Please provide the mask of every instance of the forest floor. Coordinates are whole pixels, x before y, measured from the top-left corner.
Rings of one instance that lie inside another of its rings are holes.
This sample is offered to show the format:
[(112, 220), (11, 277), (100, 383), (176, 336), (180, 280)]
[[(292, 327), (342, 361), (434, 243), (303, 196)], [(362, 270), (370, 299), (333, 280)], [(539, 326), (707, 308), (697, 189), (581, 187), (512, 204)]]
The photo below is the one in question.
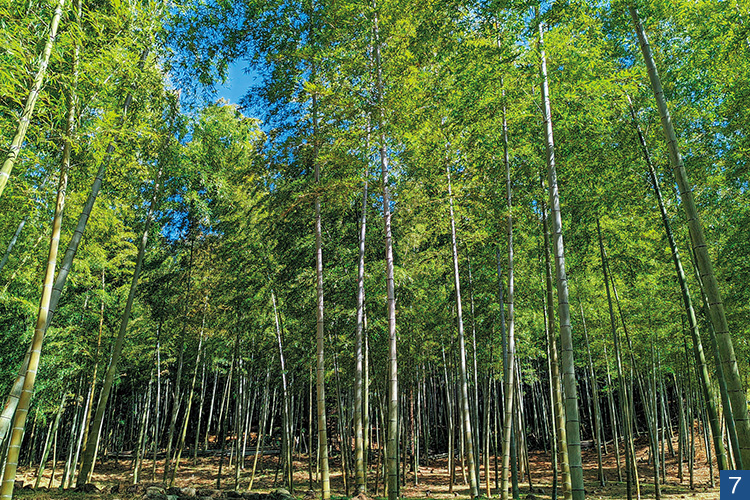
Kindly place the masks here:
[[(464, 484), (459, 461), (456, 471), (456, 485), (450, 492), (447, 457), (426, 460), (420, 468), (417, 485), (413, 472), (407, 472), (406, 483), (401, 489), (401, 498), (427, 498), (441, 500), (469, 497), (469, 488)], [(710, 487), (710, 472), (706, 461), (705, 450), (702, 445), (696, 448), (693, 488), (690, 487), (687, 459), (683, 466), (684, 480), (679, 482), (679, 470), (677, 457), (671, 458), (667, 449), (667, 480), (661, 487), (663, 500), (693, 499), (704, 500), (719, 498), (718, 471), (714, 462), (715, 487)], [(609, 453), (603, 457), (603, 468), (607, 482), (605, 487), (599, 486), (596, 450), (583, 450), (584, 475), (587, 500), (610, 500), (627, 498), (625, 484), (617, 481), (616, 457), (613, 448), (608, 446)], [(530, 490), (527, 474), (524, 483), (520, 485), (521, 500), (551, 499), (552, 469), (549, 453), (531, 451), (529, 458), (532, 486)], [(191, 460), (184, 460), (176, 475), (175, 486), (189, 486), (197, 488), (215, 488), (218, 469), (218, 455), (199, 457), (194, 467)], [(132, 482), (131, 458), (109, 458), (106, 462), (97, 464), (92, 483), (107, 492), (114, 485), (121, 484), (121, 491)], [(15, 497), (20, 499), (47, 500), (67, 499), (76, 500), (127, 500), (141, 495), (103, 493), (85, 494), (70, 491), (17, 489)], [(653, 466), (648, 463), (649, 452), (645, 440), (639, 442), (637, 454), (641, 499), (655, 498), (653, 482)], [(265, 455), (258, 465), (253, 491), (268, 492), (280, 486), (281, 476), (275, 481), (277, 456)], [(300, 461), (295, 461), (296, 496), (301, 497), (310, 489), (307, 457), (299, 457)], [(331, 462), (331, 485), (334, 498), (344, 498), (345, 490), (339, 461), (334, 458)], [(152, 482), (152, 460), (144, 460), (142, 476), (142, 484), (154, 484), (161, 479), (164, 461), (157, 461), (156, 480)], [(222, 488), (234, 489), (235, 464), (228, 466), (225, 456), (223, 468)], [(253, 455), (248, 455), (245, 461), (245, 469), (240, 471), (239, 491), (247, 490), (252, 467)], [(25, 484), (33, 484), (36, 468), (19, 468), (18, 480), (23, 480)], [(57, 463), (53, 487), (57, 487), (64, 462)], [(493, 459), (490, 470), (492, 495), (496, 496)], [(47, 467), (41, 485), (48, 487), (51, 469)], [(370, 495), (375, 491), (375, 474), (369, 477)], [(482, 495), (485, 490), (484, 468), (481, 469)], [(375, 497), (384, 494), (381, 480)], [(621, 450), (621, 459), (624, 464), (624, 451)], [(677, 447), (675, 439), (674, 448), (676, 453)]]

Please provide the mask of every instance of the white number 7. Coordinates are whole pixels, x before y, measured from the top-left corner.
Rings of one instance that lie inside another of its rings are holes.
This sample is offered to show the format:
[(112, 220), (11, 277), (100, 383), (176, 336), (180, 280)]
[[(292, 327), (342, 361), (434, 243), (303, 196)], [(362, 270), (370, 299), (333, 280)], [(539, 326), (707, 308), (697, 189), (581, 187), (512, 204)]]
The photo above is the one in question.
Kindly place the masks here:
[(732, 490), (732, 495), (736, 494), (735, 493), (736, 488), (742, 478), (740, 477), (736, 477), (729, 477), (730, 480), (732, 480), (736, 479), (736, 481)]

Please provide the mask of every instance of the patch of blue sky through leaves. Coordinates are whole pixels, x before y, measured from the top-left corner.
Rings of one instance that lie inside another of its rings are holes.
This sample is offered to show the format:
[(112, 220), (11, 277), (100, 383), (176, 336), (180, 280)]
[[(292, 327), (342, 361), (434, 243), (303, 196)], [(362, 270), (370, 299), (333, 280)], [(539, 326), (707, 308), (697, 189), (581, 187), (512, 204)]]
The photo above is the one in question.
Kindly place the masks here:
[(247, 71), (248, 63), (240, 60), (229, 64), (226, 83), (222, 84), (217, 84), (216, 88), (217, 94), (217, 98), (222, 98), (234, 105), (239, 105), (241, 100), (253, 86), (257, 84), (258, 75), (253, 71)]

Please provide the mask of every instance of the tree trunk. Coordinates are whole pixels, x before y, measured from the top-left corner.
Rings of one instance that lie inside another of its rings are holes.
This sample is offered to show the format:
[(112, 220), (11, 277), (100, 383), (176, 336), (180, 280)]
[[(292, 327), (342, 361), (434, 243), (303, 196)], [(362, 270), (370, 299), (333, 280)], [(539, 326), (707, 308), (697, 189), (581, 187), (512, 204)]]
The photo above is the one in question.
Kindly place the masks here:
[[(56, 466), (57, 460), (57, 455), (58, 433), (56, 429), (53, 436), (53, 449), (52, 466), (48, 488), (52, 487), (55, 475)], [(35, 441), (32, 439), (32, 444), (31, 448), (33, 451), (34, 447)], [(35, 436), (32, 431), (32, 438)], [(30, 452), (29, 459), (31, 459), (31, 454)], [(35, 417), (36, 420), (36, 414)]]
[(135, 268), (126, 305), (122, 315), (120, 327), (109, 365), (100, 394), (96, 412), (82, 460), (81, 470), (76, 483), (79, 487), (87, 483), (90, 479), (94, 464), (94, 458), (98, 444), (98, 437), (101, 429), (105, 411), (116, 372), (123, 345), (139, 279), (148, 238), (148, 232), (156, 208), (160, 187), (162, 171), (161, 166), (154, 181), (154, 190), (145, 223), (142, 237), (139, 245)]
[(448, 432), (448, 461), (449, 483), (449, 493), (453, 492), (455, 468), (455, 452), (454, 448), (455, 440), (455, 429), (453, 417), (453, 401), (451, 395), (451, 386), (448, 376), (445, 350), (443, 347), (442, 352), (443, 360), (444, 378), (446, 394), (446, 409)]
[(397, 444), (398, 440), (398, 379), (395, 284), (391, 223), (391, 211), (389, 189), (389, 162), (384, 128), (385, 114), (383, 92), (383, 84), (381, 54), (381, 45), (378, 22), (378, 11), (377, 0), (373, 0), (374, 21), (373, 25), (376, 84), (376, 97), (378, 118), (379, 140), (379, 149), (383, 195), (383, 205), (386, 275), (387, 303), (387, 315), (389, 339), (388, 364), (388, 421), (387, 440), (388, 500), (395, 500), (399, 497)]
[(203, 446), (204, 450), (208, 450), (208, 442), (210, 431), (211, 425), (213, 420), (213, 416), (215, 404), (216, 393), (218, 382), (219, 375), (218, 372), (218, 366), (214, 371), (212, 395), (211, 397), (211, 401), (209, 405), (209, 414), (206, 421), (206, 429), (204, 437), (204, 441)]
[(563, 497), (567, 500), (572, 498), (572, 489), (569, 458), (568, 454), (564, 407), (560, 379), (557, 340), (554, 325), (554, 302), (552, 269), (549, 257), (550, 237), (546, 203), (542, 202), (542, 218), (544, 237), (544, 249), (546, 284), (546, 305), (547, 329), (550, 360), (552, 398), (554, 420), (556, 429), (556, 446), (558, 454), (558, 462), (562, 472)]
[[(355, 346), (354, 422), (355, 426), (355, 459), (356, 487), (354, 493), (355, 497), (361, 493), (366, 495), (367, 491), (366, 482), (364, 434), (363, 423), (363, 349), (365, 293), (364, 282), (366, 219), (368, 197), (369, 161), (365, 168), (363, 193), (362, 198), (362, 212), (360, 220), (357, 290), (357, 320)], [(368, 146), (369, 144), (369, 132), (368, 134)]]
[(662, 126), (670, 153), (670, 161), (679, 190), (680, 198), (687, 218), (691, 240), (696, 257), (696, 261), (709, 303), (709, 315), (715, 331), (721, 355), (721, 360), (731, 403), (739, 442), (740, 453), (737, 453), (737, 469), (742, 469), (744, 464), (750, 464), (750, 420), (748, 420), (747, 399), (742, 383), (721, 295), (708, 251), (708, 246), (704, 236), (702, 223), (695, 203), (677, 139), (648, 40), (636, 9), (630, 4), (629, 9), (644, 58), (661, 117)]
[(133, 484), (138, 484), (140, 477), (140, 473), (142, 466), (142, 460), (145, 450), (146, 430), (148, 426), (148, 421), (150, 414), (151, 399), (153, 380), (153, 369), (152, 369), (146, 394), (144, 396), (144, 407), (143, 414), (141, 418), (141, 424), (139, 427), (139, 434), (137, 442), (135, 444), (136, 448), (135, 453), (133, 469)]
[(21, 368), (12, 387), (4, 408), (0, 417), (0, 454), (5, 455), (7, 447), (7, 441), (10, 436), (10, 432), (11, 425), (22, 391), (26, 373), (31, 355), (31, 345), (26, 353), (24, 360), (21, 365)]
[[(16, 408), (3, 476), (2, 488), (0, 490), (0, 498), (8, 500), (12, 497), (22, 438), (38, 368), (49, 314), (62, 222), (66, 193), (71, 152), (71, 138), (75, 115), (75, 99), (71, 98), (69, 108), (56, 201), (56, 206), (51, 229), (48, 258), (36, 324), (32, 340), (28, 366), (24, 379), (22, 389)], [(58, 20), (62, 7), (62, 0), (56, 13)]]
[(313, 369), (311, 364), (308, 385), (309, 390), (308, 399), (308, 439), (309, 443), (308, 448), (308, 467), (309, 489), (313, 490), (314, 486), (313, 473), (313, 457), (314, 441), (313, 437), (314, 433), (313, 426), (314, 426), (313, 411)]
[(446, 171), (448, 187), (450, 221), (454, 279), (456, 295), (456, 307), (459, 343), (459, 355), (461, 398), (461, 408), (464, 438), (466, 445), (466, 457), (468, 461), (470, 492), (472, 498), (478, 497), (479, 493), (475, 462), (474, 443), (472, 431), (471, 416), (468, 388), (468, 379), (463, 318), (457, 247), (457, 242), (449, 164), (446, 160)]
[(655, 357), (655, 349), (652, 343), (652, 350), (651, 354), (652, 360), (652, 383), (651, 387), (652, 393), (651, 403), (652, 407), (652, 425), (654, 430), (652, 451), (653, 455), (654, 469), (655, 497), (657, 500), (661, 500), (660, 475), (660, 463), (658, 431), (659, 431), (658, 422), (658, 411), (656, 385), (657, 375)]
[(169, 484), (170, 488), (174, 483), (175, 476), (180, 464), (181, 457), (184, 447), (186, 435), (192, 408), (192, 402), (195, 390), (195, 386), (200, 363), (206, 317), (208, 310), (208, 296), (205, 296), (204, 308), (201, 327), (199, 335), (199, 339), (194, 370), (187, 399), (187, 407), (185, 411), (183, 424), (177, 446), (175, 462), (170, 475)]
[[(245, 470), (245, 462), (248, 442), (251, 438), (250, 433), (251, 432), (252, 416), (254, 412), (258, 394), (253, 385), (254, 378), (248, 374), (246, 392), (248, 395), (244, 399), (244, 405), (242, 411), (242, 435), (241, 433), (242, 441), (241, 451), (239, 455), (242, 470)], [(199, 423), (201, 413), (199, 408)], [(251, 400), (249, 394), (252, 394), (252, 402)]]
[[(318, 437), (319, 460), (321, 472), (322, 500), (330, 500), (330, 478), (327, 439), (327, 430), (325, 406), (325, 368), (324, 345), (324, 314), (323, 271), (322, 236), (320, 194), (315, 196), (315, 228), (316, 262), (317, 303), (316, 312), (317, 336), (317, 359), (316, 382)], [(312, 97), (313, 115), (313, 159), (316, 184), (320, 185), (320, 163), (317, 158), (318, 152), (318, 136), (317, 97), (314, 93)]]
[(614, 386), (611, 379), (610, 366), (606, 344), (604, 346), (605, 365), (607, 369), (606, 373), (607, 379), (607, 396), (609, 408), (610, 423), (610, 427), (612, 434), (614, 448), (615, 452), (617, 468), (618, 481), (622, 482), (622, 474), (621, 459), (620, 455), (618, 421), (617, 414), (615, 408), (613, 392)]
[(84, 433), (83, 425), (88, 415), (90, 409), (88, 403), (90, 394), (94, 389), (90, 387), (84, 398), (84, 402), (81, 406), (80, 415), (75, 429), (77, 437), (76, 442), (76, 451), (68, 469), (67, 479), (62, 487), (69, 488), (73, 485), (73, 480), (76, 475), (76, 468), (78, 465), (78, 458), (81, 454)]
[[(247, 398), (248, 392), (246, 385), (247, 380), (243, 373), (243, 359), (239, 356), (237, 364), (237, 394), (235, 398), (234, 419), (234, 436), (233, 445), (230, 454), (229, 466), (232, 466), (231, 458), (233, 452), (235, 457), (234, 480), (234, 491), (238, 491), (240, 476), (240, 466), (241, 462), (239, 454), (240, 450), (240, 436), (242, 419), (240, 418), (241, 410), (243, 406), (243, 400)], [(279, 460), (280, 465), (282, 456), (280, 453)], [(282, 440), (284, 430), (282, 428)]]
[(506, 173), (507, 225), (508, 259), (508, 287), (507, 302), (508, 312), (507, 335), (507, 352), (505, 376), (503, 435), (503, 450), (501, 496), (503, 500), (507, 500), (509, 496), (509, 475), (511, 452), (511, 444), (513, 429), (515, 393), (516, 382), (515, 377), (515, 344), (514, 273), (512, 195), (512, 186), (508, 153), (507, 127), (505, 107), (503, 108), (502, 118), (503, 124), (504, 161)]
[(156, 373), (157, 377), (155, 414), (154, 419), (153, 442), (152, 475), (152, 481), (155, 481), (156, 477), (156, 473), (157, 453), (159, 445), (159, 440), (160, 430), (159, 423), (161, 399), (161, 373), (160, 340), (162, 322), (160, 321), (157, 327), (156, 363)]
[(167, 432), (167, 442), (165, 452), (162, 482), (166, 485), (167, 481), (172, 465), (172, 449), (178, 416), (182, 402), (181, 385), (183, 366), (184, 368), (184, 330), (179, 342), (179, 349), (177, 359), (177, 369), (175, 377), (175, 381), (172, 387), (172, 405), (169, 420), (169, 426)]
[[(551, 357), (550, 326), (552, 322), (549, 318), (548, 310), (553, 310), (553, 305), (550, 307), (547, 303), (543, 310), (543, 314), (545, 321), (545, 332), (547, 336), (547, 354), (549, 381), (551, 415), (551, 447), (552, 451), (551, 464), (552, 471), (551, 500), (557, 500), (558, 486), (558, 471), (559, 467), (558, 462), (559, 449), (558, 428), (558, 424), (556, 419), (554, 391), (555, 387), (553, 380), (553, 375)], [(561, 426), (564, 430), (564, 421)], [(558, 384), (559, 382), (559, 372), (558, 374)], [(549, 284), (548, 289), (552, 288)]]
[[(202, 370), (201, 379), (201, 392), (200, 401), (198, 409), (198, 420), (195, 432), (195, 436), (193, 454), (192, 460), (193, 466), (197, 466), (197, 458), (200, 441), (200, 432), (202, 425), (206, 388), (206, 361), (204, 357), (201, 372)], [(249, 417), (252, 418), (252, 409)]]
[[(105, 266), (102, 269), (102, 297), (100, 309), (100, 317), (97, 341), (97, 346), (94, 355), (94, 364), (91, 377), (91, 381), (85, 408), (82, 432), (82, 449), (86, 449), (88, 442), (89, 432), (92, 415), (91, 410), (93, 406), (98, 373), (99, 361), (99, 355), (101, 347), (101, 342), (104, 322), (105, 300), (104, 294), (105, 292)], [(78, 470), (78, 476), (80, 476), (80, 470)]]
[(2, 269), (4, 268), (15, 245), (25, 225), (29, 218), (28, 213), (22, 220), (19, 224), (15, 232), (9, 243), (8, 247), (0, 263), (0, 273), (2, 273)]
[(579, 304), (580, 308), (583, 331), (588, 357), (588, 362), (589, 374), (591, 381), (591, 390), (593, 398), (594, 414), (593, 416), (595, 440), (597, 449), (597, 455), (599, 482), (602, 487), (606, 486), (606, 479), (604, 473), (602, 461), (602, 424), (601, 409), (600, 405), (598, 384), (594, 370), (593, 363), (585, 318), (582, 304)]
[(52, 436), (56, 436), (60, 421), (64, 410), (68, 392), (64, 391), (59, 408), (55, 417), (54, 422), (50, 422), (50, 428), (48, 432), (46, 441), (39, 467), (37, 471), (34, 487), (35, 489), (39, 488), (39, 484), (45, 468), (48, 457), (50, 440)]
[[(349, 497), (349, 488), (350, 470), (348, 464), (348, 457), (350, 449), (350, 441), (347, 436), (346, 427), (346, 417), (341, 395), (340, 372), (338, 361), (338, 354), (334, 348), (333, 359), (337, 409), (336, 427), (338, 427), (338, 433), (339, 447), (341, 456), (342, 474), (341, 476), (343, 481), (345, 496)], [(329, 341), (333, 346), (333, 342), (329, 335)]]
[(574, 500), (584, 500), (583, 474), (581, 456), (579, 414), (570, 316), (567, 279), (566, 275), (561, 213), (556, 167), (547, 71), (543, 40), (543, 26), (539, 25), (541, 57), (542, 94), (545, 128), (545, 141), (547, 157), (549, 193), (552, 218), (553, 243), (557, 281), (558, 304), (562, 353), (563, 382), (565, 391), (566, 407), (566, 433), (571, 474), (571, 483)]
[(708, 414), (714, 441), (714, 446), (718, 462), (719, 470), (727, 470), (728, 466), (723, 442), (720, 430), (716, 403), (701, 340), (697, 319), (687, 282), (686, 276), (671, 228), (659, 184), (647, 145), (629, 96), (627, 97), (632, 119), (638, 136), (644, 158), (648, 168), (651, 181), (659, 206), (662, 221), (671, 251), (686, 312), (694, 348), (694, 354)]
[[(600, 234), (599, 237), (602, 251), (605, 258), (604, 263), (608, 271), (610, 282), (615, 299), (623, 330), (629, 349), (629, 357), (631, 361), (629, 387), (627, 388), (628, 402), (628, 414), (627, 429), (630, 435), (629, 448), (632, 466), (632, 484), (635, 486), (636, 496), (640, 500), (640, 484), (635, 447), (635, 440), (638, 434), (637, 429), (637, 419), (635, 418), (634, 389), (633, 381), (636, 364), (633, 349), (632, 341), (627, 328), (613, 275), (612, 274)], [(644, 401), (645, 412), (648, 414), (648, 403)], [(636, 426), (635, 432), (633, 427)], [(641, 389), (641, 393), (645, 392)]]
[(239, 358), (240, 335), (241, 331), (238, 327), (235, 340), (234, 352), (227, 379), (227, 388), (225, 392), (226, 397), (222, 401), (222, 408), (220, 409), (219, 426), (219, 439), (220, 443), (219, 462), (216, 483), (216, 489), (221, 489), (221, 485), (223, 462), (226, 444), (226, 423), (228, 417), (230, 402), (230, 393), (236, 364)]
[(35, 105), (44, 82), (45, 77), (60, 21), (65, 0), (58, 0), (50, 25), (50, 31), (39, 61), (39, 65), (17, 127), (16, 132), (0, 171), (0, 197), (7, 184), (13, 167), (17, 160), (23, 145), (26, 133), (34, 111)]
[(470, 397), (474, 425), (475, 425), (473, 434), (474, 440), (473, 446), (474, 450), (474, 455), (475, 475), (477, 486), (477, 497), (481, 488), (480, 471), (480, 461), (481, 439), (479, 412), (479, 390), (477, 350), (476, 327), (474, 304), (473, 287), (469, 250), (467, 244), (467, 263), (469, 282), (470, 314), (471, 314), (472, 336), (473, 384), (473, 402)]
[(486, 374), (485, 399), (484, 402), (484, 457), (485, 481), (485, 494), (488, 499), (492, 497), (491, 485), (490, 462), (490, 439), (491, 435), (490, 430), (491, 406), (491, 399), (490, 395), (491, 389), (491, 382), (492, 374), (490, 372)]
[(611, 297), (607, 262), (600, 227), (599, 219), (597, 217), (597, 231), (601, 256), (601, 261), (608, 303), (610, 320), (614, 347), (618, 381), (618, 393), (622, 420), (625, 445), (626, 476), (627, 490), (627, 498), (631, 500), (632, 496), (631, 490), (633, 483), (632, 471), (633, 469), (633, 458), (631, 454), (631, 447), (633, 438), (631, 428), (631, 422), (629, 400), (628, 394), (624, 378), (624, 371), (622, 365), (622, 358), (614, 311)]
[[(508, 350), (506, 330), (506, 325), (504, 301), (502, 273), (500, 251), (499, 246), (496, 250), (497, 266), (498, 288), (498, 302), (500, 310), (500, 325), (502, 349), (503, 367), (503, 382), (500, 386), (500, 392), (497, 403), (499, 407), (499, 400), (504, 401), (504, 381), (509, 377), (508, 372)], [(499, 487), (497, 472), (497, 454), (496, 457), (496, 487)], [(504, 451), (504, 441), (501, 440), (500, 447)], [(504, 419), (502, 423), (504, 430)], [(513, 474), (513, 469), (510, 473)]]
[[(173, 458), (179, 453), (176, 449), (174, 455), (172, 453), (172, 447), (175, 434), (178, 416), (182, 402), (182, 376), (184, 365), (184, 353), (186, 332), (188, 319), (188, 315), (190, 310), (189, 304), (192, 281), (192, 274), (194, 254), (195, 236), (194, 220), (191, 215), (192, 209), (192, 201), (187, 215), (188, 223), (188, 237), (190, 241), (190, 248), (187, 271), (187, 283), (184, 304), (184, 308), (181, 332), (179, 338), (179, 351), (177, 363), (177, 369), (172, 397), (173, 401), (167, 440), (167, 446), (165, 454), (165, 462), (162, 481), (166, 485), (170, 476)], [(194, 387), (194, 382), (195, 378), (193, 378), (193, 384), (191, 387), (191, 397)], [(185, 415), (186, 422), (189, 415)], [(190, 407), (191, 403), (190, 401), (187, 406)], [(171, 480), (169, 484), (171, 487)]]
[(369, 347), (367, 323), (367, 311), (363, 303), (363, 335), (364, 339), (363, 374), (363, 422), (364, 432), (363, 437), (365, 484), (367, 487), (367, 476), (370, 464), (370, 455), (372, 436), (372, 431), (370, 423), (370, 414), (369, 391), (370, 384), (369, 369)]
[(268, 405), (269, 397), (270, 367), (270, 363), (267, 367), (261, 407), (262, 408), (259, 412), (258, 434), (250, 481), (248, 487), (248, 491), (251, 491), (254, 482), (256, 469), (257, 467), (261, 445), (265, 436), (266, 423), (268, 414), (269, 404)]
[(283, 455), (285, 463), (285, 482), (291, 493), (294, 493), (292, 452), (290, 414), (290, 407), (285, 360), (283, 350), (282, 333), (274, 290), (271, 290), (271, 295), (274, 314), (275, 324), (281, 371), (282, 385), (282, 421), (283, 425), (282, 434), (282, 453), (279, 458), (280, 461)]

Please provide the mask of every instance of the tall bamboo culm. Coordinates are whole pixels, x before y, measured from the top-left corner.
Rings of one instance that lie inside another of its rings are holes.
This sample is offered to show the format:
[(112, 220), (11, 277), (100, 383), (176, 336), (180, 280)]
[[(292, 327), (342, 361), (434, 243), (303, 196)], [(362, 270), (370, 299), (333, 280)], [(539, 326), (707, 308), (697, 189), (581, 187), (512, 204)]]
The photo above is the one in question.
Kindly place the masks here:
[(457, 247), (457, 243), (453, 200), (449, 166), (446, 161), (446, 171), (448, 186), (449, 205), (452, 251), (454, 280), (456, 295), (456, 308), (459, 344), (460, 385), (461, 391), (461, 414), (463, 434), (467, 449), (466, 457), (468, 460), (470, 495), (473, 499), (479, 495), (478, 480), (475, 463), (474, 442), (472, 429), (468, 385), (468, 379), (465, 341), (460, 282)]
[(502, 113), (503, 129), (504, 162), (506, 177), (507, 223), (508, 265), (508, 284), (507, 305), (508, 309), (507, 338), (506, 344), (507, 354), (503, 361), (508, 364), (504, 367), (504, 407), (502, 453), (502, 468), (501, 499), (507, 500), (509, 496), (509, 485), (511, 450), (514, 415), (516, 409), (514, 404), (516, 388), (515, 373), (515, 366), (516, 362), (515, 351), (514, 275), (512, 197), (512, 185), (510, 173), (510, 165), (508, 153), (508, 145), (506, 111), (504, 106)]
[(553, 418), (556, 430), (555, 435), (557, 440), (556, 444), (558, 459), (562, 474), (563, 495), (566, 500), (572, 499), (572, 490), (569, 458), (567, 448), (567, 435), (566, 431), (563, 396), (560, 383), (559, 356), (558, 357), (557, 337), (554, 326), (554, 301), (552, 267), (549, 259), (550, 239), (550, 234), (546, 203), (542, 201), (542, 218), (544, 237), (544, 248), (546, 287), (546, 295), (547, 329), (551, 378), (551, 386), (553, 409)]
[(686, 214), (692, 246), (709, 305), (709, 317), (714, 328), (720, 352), (722, 364), (732, 408), (740, 449), (736, 455), (737, 469), (742, 469), (744, 464), (750, 464), (750, 421), (748, 417), (746, 395), (742, 383), (721, 295), (710, 258), (701, 220), (695, 203), (672, 121), (649, 43), (638, 13), (634, 6), (630, 5), (629, 10), (644, 58), (652, 88), (658, 106), (663, 130), (669, 151), (671, 166), (678, 186), (682, 206)]
[[(357, 316), (355, 356), (354, 418), (355, 428), (355, 462), (356, 484), (355, 495), (360, 493), (366, 494), (367, 488), (366, 484), (364, 418), (362, 414), (366, 414), (366, 410), (363, 406), (363, 386), (363, 373), (364, 357), (363, 353), (364, 317), (365, 292), (364, 283), (366, 222), (368, 195), (369, 161), (365, 169), (362, 202), (362, 212), (360, 220), (358, 266), (357, 291)], [(369, 129), (368, 132), (368, 141), (367, 154), (369, 157)]]
[(671, 228), (662, 195), (658, 179), (645, 138), (643, 134), (630, 98), (627, 96), (632, 120), (638, 136), (644, 158), (648, 168), (652, 186), (656, 195), (660, 211), (661, 218), (665, 231), (672, 255), (687, 317), (693, 343), (694, 352), (699, 378), (712, 432), (718, 465), (720, 470), (728, 470), (726, 453), (721, 435), (716, 402), (703, 348), (696, 315), (690, 292), (687, 286), (687, 279)]
[(566, 427), (568, 451), (571, 476), (571, 485), (573, 500), (583, 500), (585, 496), (584, 489), (580, 437), (580, 427), (578, 403), (578, 395), (576, 383), (570, 315), (568, 286), (565, 263), (561, 210), (555, 160), (555, 154), (546, 60), (543, 38), (543, 25), (539, 24), (540, 41), (543, 113), (545, 129), (545, 141), (548, 171), (548, 182), (552, 228), (553, 250), (556, 270), (562, 358), (563, 383), (565, 391)]
[(396, 306), (391, 221), (389, 180), (389, 161), (386, 142), (380, 33), (377, 0), (372, 0), (373, 16), (373, 42), (375, 65), (375, 93), (377, 105), (377, 115), (383, 203), (384, 235), (386, 270), (387, 313), (389, 344), (388, 354), (387, 413), (387, 434), (386, 442), (387, 458), (386, 462), (387, 478), (386, 484), (388, 500), (396, 500), (399, 496), (398, 465), (397, 445), (398, 441), (398, 372), (396, 322)]
[[(66, 193), (71, 150), (69, 134), (63, 145), (63, 155), (57, 192), (56, 205), (51, 231), (48, 258), (36, 324), (32, 341), (28, 365), (14, 417), (0, 492), (0, 498), (7, 500), (12, 498), (21, 443), (40, 360), (42, 347), (47, 323), (54, 280)], [(74, 102), (71, 102), (66, 131), (70, 133), (75, 115)]]
[(116, 372), (125, 337), (139, 279), (148, 238), (148, 232), (157, 204), (162, 173), (161, 166), (154, 182), (154, 190), (145, 223), (142, 237), (139, 245), (136, 263), (126, 304), (121, 317), (120, 327), (102, 387), (97, 405), (96, 411), (83, 454), (81, 468), (76, 484), (81, 486), (89, 481), (93, 468), (101, 429), (105, 411)]
[(14, 136), (0, 171), (0, 197), (6, 186), (13, 168), (18, 158), (34, 111), (35, 105), (44, 82), (47, 69), (62, 15), (65, 0), (58, 0), (53, 14), (48, 37), (41, 55), (39, 65)]
[[(321, 208), (320, 195), (315, 197), (315, 230), (316, 252), (316, 277), (317, 291), (316, 324), (317, 357), (316, 378), (317, 414), (319, 462), (321, 473), (321, 492), (323, 500), (328, 500), (330, 496), (330, 483), (327, 438), (327, 429), (325, 407), (325, 395), (324, 328), (323, 264), (322, 245)], [(315, 178), (315, 183), (320, 184), (320, 164), (317, 157), (318, 148), (317, 143), (317, 97), (314, 93), (312, 98), (313, 114), (313, 155)]]

